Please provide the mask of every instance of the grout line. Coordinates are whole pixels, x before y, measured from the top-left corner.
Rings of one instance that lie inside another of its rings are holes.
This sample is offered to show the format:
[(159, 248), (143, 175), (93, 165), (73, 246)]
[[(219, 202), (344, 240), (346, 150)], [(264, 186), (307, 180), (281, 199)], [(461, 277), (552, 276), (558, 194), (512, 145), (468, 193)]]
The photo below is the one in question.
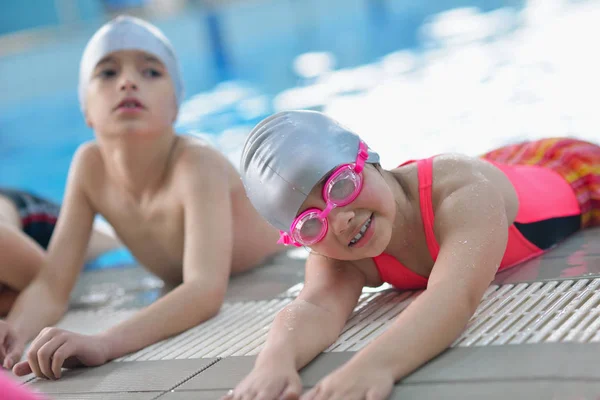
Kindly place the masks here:
[(223, 359), (219, 357), (218, 356), (215, 360), (202, 368), (185, 379), (181, 381), (166, 391), (160, 394), (156, 397), (151, 400), (155, 400), (158, 399), (166, 394), (174, 391), (174, 390), (195, 377), (204, 371), (211, 367)]

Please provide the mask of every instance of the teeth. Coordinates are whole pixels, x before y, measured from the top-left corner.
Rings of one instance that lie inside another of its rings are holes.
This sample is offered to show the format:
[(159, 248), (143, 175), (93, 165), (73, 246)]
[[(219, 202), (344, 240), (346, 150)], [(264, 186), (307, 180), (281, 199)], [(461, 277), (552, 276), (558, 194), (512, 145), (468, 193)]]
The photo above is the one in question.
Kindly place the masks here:
[(371, 220), (371, 218), (369, 218), (362, 227), (358, 234), (351, 240), (350, 245), (352, 245), (359, 241), (362, 237), (368, 228), (370, 224)]

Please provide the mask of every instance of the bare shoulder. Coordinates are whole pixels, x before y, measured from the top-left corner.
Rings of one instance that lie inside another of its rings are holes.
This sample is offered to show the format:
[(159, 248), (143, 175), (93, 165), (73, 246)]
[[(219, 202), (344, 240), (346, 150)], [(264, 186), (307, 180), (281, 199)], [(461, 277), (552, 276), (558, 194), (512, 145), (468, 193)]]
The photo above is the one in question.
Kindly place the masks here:
[(97, 162), (102, 162), (102, 158), (101, 156), (99, 147), (97, 143), (93, 141), (85, 142), (78, 147), (74, 155), (73, 160), (73, 164), (81, 168), (96, 166)]
[(458, 154), (444, 154), (435, 157), (433, 160), (433, 173), (434, 187), (443, 192), (453, 192), (463, 187), (482, 182), (490, 182), (504, 193), (507, 189), (511, 191), (512, 185), (504, 173), (494, 165), (482, 159)]
[(183, 136), (179, 136), (173, 169), (176, 177), (183, 179), (191, 179), (203, 181), (212, 180), (216, 177), (219, 179), (227, 179), (230, 175), (232, 166), (225, 156), (205, 142), (198, 138)]
[(462, 192), (461, 198), (465, 197), (468, 202), (481, 200), (487, 195), (494, 197), (501, 197), (510, 221), (515, 216), (518, 208), (518, 199), (514, 187), (506, 175), (494, 165), (482, 159), (458, 154), (444, 154), (433, 158), (433, 203), (439, 205), (446, 199), (458, 192)]
[(445, 187), (449, 190), (454, 190), (482, 179), (486, 179), (487, 175), (483, 161), (479, 159), (459, 154), (443, 154), (433, 158), (433, 178), (437, 187)]
[(78, 147), (75, 153), (70, 167), (69, 178), (71, 184), (76, 183), (80, 186), (90, 189), (94, 188), (104, 174), (104, 163), (97, 143), (90, 141), (82, 144)]

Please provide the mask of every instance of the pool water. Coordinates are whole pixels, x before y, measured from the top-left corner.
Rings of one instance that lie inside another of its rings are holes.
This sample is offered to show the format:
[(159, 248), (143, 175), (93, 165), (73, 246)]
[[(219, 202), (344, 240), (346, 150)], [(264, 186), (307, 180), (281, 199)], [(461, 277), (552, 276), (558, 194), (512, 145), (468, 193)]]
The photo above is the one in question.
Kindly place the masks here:
[[(597, 110), (600, 60), (592, 54), (599, 34), (600, 1), (562, 0), (484, 1), (451, 0), (430, 2), (390, 0), (258, 0), (232, 3), (215, 10), (191, 9), (182, 14), (153, 21), (169, 36), (180, 58), (186, 90), (186, 100), (181, 109), (176, 127), (179, 132), (202, 136), (226, 153), (236, 165), (244, 137), (255, 122), (280, 109), (305, 108), (325, 111), (359, 133), (382, 156), (384, 168), (396, 165), (404, 160), (447, 151), (457, 151), (474, 155), (510, 141), (547, 136), (572, 135), (597, 142), (600, 115)], [(103, 21), (96, 21), (81, 27), (59, 30), (25, 46), (22, 51), (0, 51), (0, 185), (27, 188), (60, 202), (68, 169), (74, 150), (83, 142), (93, 138), (79, 111), (76, 90), (79, 57), (87, 40)]]

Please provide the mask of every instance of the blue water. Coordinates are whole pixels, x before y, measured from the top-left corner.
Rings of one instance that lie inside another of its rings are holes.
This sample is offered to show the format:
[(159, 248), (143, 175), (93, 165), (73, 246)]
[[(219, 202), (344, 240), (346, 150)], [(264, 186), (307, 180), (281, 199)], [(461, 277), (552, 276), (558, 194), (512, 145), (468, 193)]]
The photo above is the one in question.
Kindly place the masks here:
[[(234, 103), (208, 113), (199, 112), (197, 119), (178, 126), (179, 130), (193, 130), (218, 137), (225, 130), (238, 126), (247, 128), (273, 110), (270, 100), (284, 89), (305, 84), (292, 72), (293, 59), (304, 52), (325, 51), (335, 55), (337, 69), (364, 65), (397, 50), (410, 49), (418, 52), (424, 45), (420, 38), (420, 28), (432, 15), (459, 7), (477, 7), (484, 12), (503, 7), (521, 8), (523, 1), (415, 0), (256, 0), (247, 2), (241, 1), (214, 10), (190, 9), (175, 17), (151, 20), (171, 39), (180, 58), (187, 98), (222, 87), (224, 82), (241, 92), (240, 99), (263, 99), (265, 106), (255, 113), (242, 112)], [(81, 26), (64, 28), (44, 33), (41, 41), (24, 45), (24, 49), (5, 54), (0, 59), (0, 186), (12, 186), (31, 190), (57, 201), (62, 199), (69, 163), (76, 148), (83, 142), (93, 138), (93, 132), (85, 126), (77, 101), (76, 88), (79, 58), (86, 41), (104, 21), (96, 19)]]
[[(338, 68), (361, 65), (398, 49), (419, 47), (418, 28), (432, 14), (462, 6), (477, 6), (483, 11), (505, 6), (519, 6), (519, 1), (495, 1), (439, 0), (432, 2), (413, 1), (355, 0), (279, 0), (239, 2), (217, 10), (214, 15), (221, 32), (220, 56), (215, 55), (210, 37), (210, 14), (204, 10), (192, 10), (173, 18), (154, 21), (172, 41), (181, 59), (187, 96), (209, 90), (224, 80), (240, 81), (258, 93), (271, 97), (284, 89), (300, 83), (290, 67), (295, 56), (308, 51), (329, 51), (335, 55)], [(92, 138), (93, 134), (85, 125), (79, 110), (76, 95), (76, 82), (79, 57), (87, 39), (103, 21), (95, 21), (82, 28), (56, 33), (54, 38), (30, 49), (0, 58), (0, 184), (32, 189), (57, 201), (62, 198), (67, 171), (73, 152), (83, 142)], [(197, 123), (197, 128), (216, 135), (233, 124), (248, 122), (241, 116), (220, 113)]]

